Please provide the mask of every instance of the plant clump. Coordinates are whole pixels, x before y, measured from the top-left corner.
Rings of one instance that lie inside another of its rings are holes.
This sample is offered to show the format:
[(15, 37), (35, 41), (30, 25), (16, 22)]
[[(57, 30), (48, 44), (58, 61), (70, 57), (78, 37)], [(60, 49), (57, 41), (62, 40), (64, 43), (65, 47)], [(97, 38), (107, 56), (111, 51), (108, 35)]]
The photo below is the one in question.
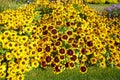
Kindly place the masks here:
[(120, 69), (120, 27), (119, 23), (120, 21), (116, 18), (114, 18), (114, 24), (110, 24), (112, 23), (108, 21), (113, 20), (104, 16), (100, 16), (97, 12), (87, 6), (83, 4), (79, 5), (74, 3), (70, 4), (62, 5), (64, 4), (60, 2), (56, 2), (52, 1), (54, 2), (47, 2), (44, 4), (35, 4), (37, 3), (28, 4), (27, 6), (20, 8), (16, 10), (6, 10), (1, 13), (0, 14), (0, 78), (4, 77), (8, 80), (24, 80), (24, 74), (35, 68), (41, 68), (45, 69), (49, 67), (52, 67), (54, 73), (58, 74), (65, 70), (66, 69), (70, 69), (79, 68), (80, 72), (84, 74), (87, 73), (89, 67), (94, 66), (102, 68), (107, 68), (105, 67), (113, 66), (119, 69)]

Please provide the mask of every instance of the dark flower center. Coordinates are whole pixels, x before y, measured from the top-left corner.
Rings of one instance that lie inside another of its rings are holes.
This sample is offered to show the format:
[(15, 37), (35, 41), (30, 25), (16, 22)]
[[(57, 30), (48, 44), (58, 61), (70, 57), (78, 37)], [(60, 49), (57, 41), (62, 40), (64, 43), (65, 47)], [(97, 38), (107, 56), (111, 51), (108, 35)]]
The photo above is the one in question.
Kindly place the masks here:
[(93, 42), (92, 41), (88, 41), (87, 43), (87, 47), (88, 45), (89, 47), (93, 46)]
[(69, 49), (67, 52), (68, 55), (73, 55), (73, 50)]
[(46, 46), (46, 49), (45, 47), (46, 52), (50, 52), (50, 46)]
[(38, 48), (37, 51), (40, 52), (42, 51), (42, 48)]
[(82, 48), (81, 52), (82, 54), (86, 54), (87, 52), (85, 48)]
[(55, 30), (54, 28), (51, 32), (53, 33), (51, 34), (56, 34), (57, 32), (56, 28)]
[(50, 63), (49, 62), (51, 61), (51, 57), (49, 56), (46, 57), (46, 62)]
[(68, 39), (68, 36), (67, 35), (63, 35), (62, 39), (63, 38), (64, 39)]
[(72, 31), (68, 31), (67, 33), (68, 35), (72, 35)]
[(54, 60), (57, 64), (59, 62), (59, 58), (57, 57), (55, 57)]
[(64, 55), (65, 51), (64, 49), (60, 49), (59, 51), (62, 55), (63, 53)]
[(75, 56), (74, 54), (70, 59), (73, 61), (75, 61), (77, 58), (76, 54)]
[(86, 70), (86, 67), (83, 66), (79, 69), (83, 72), (87, 71)]

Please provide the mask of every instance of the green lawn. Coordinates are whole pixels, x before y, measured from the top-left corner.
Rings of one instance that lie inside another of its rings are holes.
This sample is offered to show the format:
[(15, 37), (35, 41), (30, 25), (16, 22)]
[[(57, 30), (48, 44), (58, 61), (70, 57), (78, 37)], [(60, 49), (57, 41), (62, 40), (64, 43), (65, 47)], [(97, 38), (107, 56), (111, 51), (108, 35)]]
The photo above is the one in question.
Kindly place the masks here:
[(20, 7), (20, 6), (24, 6), (25, 5), (21, 3), (17, 3), (14, 1), (4, 0), (0, 0), (0, 12), (1, 12), (8, 9), (16, 9)]
[[(25, 80), (120, 80), (120, 70), (119, 70), (115, 68), (110, 68), (110, 67), (103, 69), (94, 67), (90, 67), (89, 69), (88, 67), (88, 72), (86, 74), (82, 74), (80, 73), (78, 68), (72, 70), (68, 69), (57, 75), (58, 74), (54, 74), (52, 68), (48, 68), (45, 70), (39, 69), (41, 68), (34, 69), (29, 72), (25, 73)], [(0, 79), (1, 80), (6, 80), (4, 79)]]
[(102, 11), (106, 8), (112, 5), (113, 4), (87, 4), (88, 6), (98, 11)]
[(78, 68), (76, 69), (70, 70), (66, 70), (61, 73), (58, 75), (53, 73), (52, 69), (50, 68), (49, 68), (45, 70), (35, 69), (31, 71), (30, 72), (25, 74), (25, 80), (120, 80), (120, 76), (119, 73), (120, 75), (120, 70), (119, 70), (115, 68), (109, 68), (103, 69), (92, 67), (90, 67), (88, 71), (88, 73), (84, 74), (82, 74), (80, 73)]

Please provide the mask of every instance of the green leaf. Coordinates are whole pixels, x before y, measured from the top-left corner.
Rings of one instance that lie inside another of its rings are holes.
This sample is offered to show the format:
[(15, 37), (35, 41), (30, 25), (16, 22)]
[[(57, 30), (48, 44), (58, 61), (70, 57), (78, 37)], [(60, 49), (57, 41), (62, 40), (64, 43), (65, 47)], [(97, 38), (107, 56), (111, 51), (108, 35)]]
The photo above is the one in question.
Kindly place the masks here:
[(73, 7), (77, 10), (79, 11), (81, 8), (82, 7), (77, 4), (73, 4)]

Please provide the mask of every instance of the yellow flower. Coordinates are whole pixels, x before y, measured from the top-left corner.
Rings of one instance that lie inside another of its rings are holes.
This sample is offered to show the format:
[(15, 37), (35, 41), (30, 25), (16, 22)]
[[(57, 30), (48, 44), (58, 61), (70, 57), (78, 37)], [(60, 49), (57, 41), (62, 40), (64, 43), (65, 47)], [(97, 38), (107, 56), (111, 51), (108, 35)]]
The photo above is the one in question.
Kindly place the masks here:
[(6, 64), (1, 64), (0, 67), (0, 72), (5, 72), (6, 70)]
[(27, 61), (23, 59), (24, 60), (20, 60), (19, 64), (22, 68), (22, 66), (27, 66), (28, 65), (28, 61)]
[(22, 30), (27, 33), (31, 33), (32, 32), (32, 28), (30, 27), (26, 27)]
[(8, 75), (7, 78), (7, 80), (16, 80), (16, 76), (14, 75), (15, 76), (11, 75)]
[(70, 61), (69, 64), (68, 64), (70, 69), (71, 69), (75, 68), (75, 64), (74, 61)]
[(25, 80), (24, 75), (25, 74), (20, 74), (16, 76), (16, 80)]
[(48, 64), (51, 64), (53, 57), (49, 55), (48, 54), (45, 58), (45, 62)]
[(61, 73), (62, 71), (62, 65), (58, 64), (59, 65), (55, 65), (54, 68), (54, 73), (57, 74)]
[(4, 43), (7, 42), (8, 42), (8, 40), (6, 36), (1, 34), (0, 35), (0, 42)]
[(88, 70), (86, 66), (83, 64), (81, 65), (80, 66), (80, 72), (83, 74), (87, 73), (87, 69)]
[(1, 72), (0, 74), (0, 78), (4, 78), (6, 75), (6, 73), (5, 72)]
[(21, 74), (24, 74), (26, 71), (26, 67), (20, 67), (19, 71), (17, 71)]
[(82, 60), (83, 62), (87, 61), (88, 57), (85, 55), (82, 56)]
[(6, 31), (2, 34), (6, 37), (9, 37), (11, 32), (10, 31)]
[(105, 62), (106, 58), (102, 55), (100, 55), (98, 59), (102, 62)]
[(37, 60), (33, 60), (31, 61), (31, 65), (33, 68), (37, 68), (39, 66), (39, 62)]
[(8, 42), (6, 46), (7, 46), (7, 49), (14, 49), (14, 42)]
[(7, 60), (11, 60), (13, 58), (13, 54), (8, 52), (9, 53), (5, 53), (7, 54), (5, 55)]
[(116, 63), (116, 68), (119, 69), (120, 69), (120, 61), (117, 65)]
[(28, 36), (20, 36), (20, 40), (23, 44), (24, 43), (28, 41)]
[(106, 63), (104, 62), (100, 62), (100, 67), (102, 68), (106, 68)]
[(91, 65), (92, 64), (96, 64), (97, 63), (97, 59), (94, 57), (90, 58)]

